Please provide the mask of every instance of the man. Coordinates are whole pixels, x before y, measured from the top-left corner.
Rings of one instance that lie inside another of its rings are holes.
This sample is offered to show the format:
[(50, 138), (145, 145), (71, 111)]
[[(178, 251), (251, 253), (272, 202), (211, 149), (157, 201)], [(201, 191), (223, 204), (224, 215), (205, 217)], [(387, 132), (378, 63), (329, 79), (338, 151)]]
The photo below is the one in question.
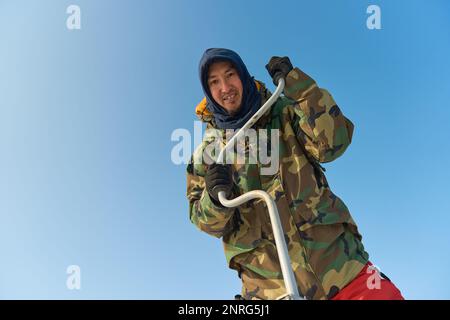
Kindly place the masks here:
[[(272, 108), (263, 115), (253, 127), (257, 129), (279, 129), (279, 168), (274, 175), (260, 175), (260, 164), (208, 164), (191, 161), (187, 168), (187, 196), (189, 200), (190, 220), (201, 230), (223, 240), (224, 250), (229, 267), (236, 270), (242, 280), (242, 299), (275, 299), (286, 293), (267, 209), (261, 201), (251, 201), (236, 208), (225, 208), (218, 199), (218, 191), (225, 191), (228, 200), (252, 190), (263, 190), (269, 193), (276, 203), (285, 236), (292, 265), (300, 294), (308, 299), (403, 299), (398, 289), (385, 277), (374, 278), (375, 270), (371, 270), (368, 254), (364, 249), (357, 227), (343, 201), (331, 191), (320, 163), (330, 162), (342, 155), (351, 142), (354, 125), (342, 113), (330, 94), (324, 89), (318, 87), (314, 80), (298, 68), (294, 68), (288, 58), (272, 57), (266, 67), (276, 86), (281, 77), (285, 78), (284, 96), (280, 96)], [(220, 130), (241, 128), (271, 95), (262, 83), (253, 79), (238, 54), (228, 49), (213, 48), (206, 50), (200, 62), (199, 75), (205, 98), (197, 107), (196, 114), (207, 123), (207, 128), (216, 128)], [(191, 158), (203, 152), (210, 142), (206, 136)]]

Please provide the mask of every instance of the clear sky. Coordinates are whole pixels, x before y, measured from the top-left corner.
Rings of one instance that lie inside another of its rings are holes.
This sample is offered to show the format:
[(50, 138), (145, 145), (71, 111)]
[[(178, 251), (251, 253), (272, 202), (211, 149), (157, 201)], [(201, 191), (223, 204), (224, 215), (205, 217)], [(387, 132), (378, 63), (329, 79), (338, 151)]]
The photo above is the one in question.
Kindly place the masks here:
[[(450, 299), (450, 231), (449, 145), (450, 137), (450, 2), (445, 0), (387, 1), (237, 1), (176, 1), (172, 0), (132, 1), (34, 1), (0, 0), (0, 299), (232, 299), (240, 290), (240, 281), (235, 273), (227, 268), (221, 241), (197, 230), (189, 221), (186, 193), (185, 165), (176, 165), (171, 161), (172, 132), (179, 127), (194, 132), (194, 106), (203, 98), (197, 71), (199, 58), (207, 47), (229, 47), (240, 54), (251, 74), (274, 89), (264, 66), (273, 55), (288, 55), (294, 65), (311, 75), (319, 85), (330, 91), (343, 112), (356, 125), (352, 144), (340, 159), (325, 165), (332, 190), (343, 199), (358, 224), (372, 261), (395, 282), (407, 299)], [(81, 7), (81, 30), (68, 30), (66, 9), (71, 3)], [(367, 7), (372, 4), (381, 7), (381, 31), (366, 28)], [(81, 290), (68, 290), (66, 268), (77, 264), (81, 269)]]

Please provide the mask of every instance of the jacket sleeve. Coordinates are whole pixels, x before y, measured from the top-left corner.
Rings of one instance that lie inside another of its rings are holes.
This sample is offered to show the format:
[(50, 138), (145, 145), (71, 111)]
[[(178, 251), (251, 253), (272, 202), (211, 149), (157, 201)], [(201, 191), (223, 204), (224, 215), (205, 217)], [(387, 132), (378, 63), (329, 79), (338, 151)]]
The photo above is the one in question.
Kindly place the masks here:
[(194, 165), (191, 158), (191, 163), (188, 164), (187, 169), (187, 197), (189, 201), (189, 213), (191, 222), (196, 225), (198, 229), (218, 238), (221, 238), (227, 231), (228, 223), (234, 212), (234, 208), (221, 208), (214, 204), (209, 196), (209, 193), (206, 191), (204, 177), (194, 170)]
[(298, 138), (308, 152), (318, 161), (323, 163), (332, 161), (341, 156), (350, 144), (352, 139), (354, 126), (352, 122), (343, 115), (330, 93), (326, 90), (318, 87), (314, 80), (298, 68), (293, 68), (286, 77), (286, 85), (283, 93), (289, 98), (295, 100), (294, 109), (295, 116), (292, 124)]

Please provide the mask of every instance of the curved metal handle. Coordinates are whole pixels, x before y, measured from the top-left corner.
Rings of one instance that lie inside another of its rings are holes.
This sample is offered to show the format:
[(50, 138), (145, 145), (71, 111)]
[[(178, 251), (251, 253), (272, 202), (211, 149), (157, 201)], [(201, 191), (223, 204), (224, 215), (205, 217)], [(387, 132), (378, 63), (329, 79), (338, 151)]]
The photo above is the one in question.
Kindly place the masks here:
[(260, 190), (255, 190), (246, 193), (234, 199), (230, 200), (226, 199), (224, 190), (219, 192), (218, 196), (220, 203), (226, 207), (236, 207), (250, 200), (257, 199), (263, 199), (267, 206), (273, 230), (277, 250), (283, 277), (286, 286), (287, 294), (287, 299), (292, 300), (302, 300), (299, 294), (288, 251), (284, 236), (284, 234), (276, 204), (267, 192)]
[[(291, 263), (281, 223), (276, 205), (274, 201), (267, 192), (260, 190), (255, 190), (246, 193), (234, 199), (230, 200), (226, 199), (224, 190), (218, 193), (218, 197), (221, 204), (226, 207), (236, 207), (250, 200), (259, 198), (264, 200), (268, 209), (273, 231), (283, 277), (287, 292), (287, 294), (282, 296), (281, 299), (294, 300), (302, 300), (299, 294), (297, 285)], [(230, 140), (221, 151), (217, 158), (217, 163), (222, 163), (224, 154), (229, 146), (233, 146), (235, 140), (239, 138), (242, 133), (253, 125), (279, 97), (284, 88), (285, 81), (282, 77), (279, 81), (276, 91), (268, 100), (249, 120)]]

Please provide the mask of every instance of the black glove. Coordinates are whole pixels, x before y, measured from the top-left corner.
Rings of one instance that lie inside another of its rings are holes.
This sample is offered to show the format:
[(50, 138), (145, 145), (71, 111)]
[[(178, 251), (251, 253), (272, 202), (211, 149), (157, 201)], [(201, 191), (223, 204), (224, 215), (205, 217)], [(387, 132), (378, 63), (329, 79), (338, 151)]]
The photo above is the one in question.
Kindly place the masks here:
[(231, 165), (227, 164), (218, 164), (214, 163), (208, 167), (205, 177), (205, 182), (207, 191), (212, 199), (214, 204), (223, 207), (218, 199), (218, 194), (220, 191), (224, 191), (227, 198), (231, 195), (233, 185)]
[(273, 84), (274, 83), (276, 87), (280, 78), (286, 78), (287, 74), (293, 69), (293, 67), (288, 57), (277, 57), (275, 56), (271, 58), (269, 62), (266, 66), (266, 68), (273, 80)]

